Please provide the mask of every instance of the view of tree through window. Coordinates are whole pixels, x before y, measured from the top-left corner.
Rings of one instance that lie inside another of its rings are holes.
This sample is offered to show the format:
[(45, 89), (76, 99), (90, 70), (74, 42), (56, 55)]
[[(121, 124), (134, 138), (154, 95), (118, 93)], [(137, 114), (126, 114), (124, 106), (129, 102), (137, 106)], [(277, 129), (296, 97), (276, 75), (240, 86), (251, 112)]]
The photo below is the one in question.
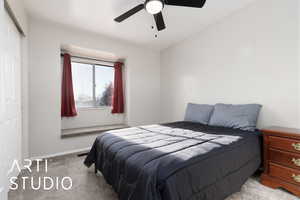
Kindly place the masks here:
[(114, 67), (108, 67), (99, 65), (85, 64), (74, 62), (72, 62), (72, 72), (74, 95), (77, 107), (90, 107), (111, 106), (112, 104), (113, 84), (114, 72)]

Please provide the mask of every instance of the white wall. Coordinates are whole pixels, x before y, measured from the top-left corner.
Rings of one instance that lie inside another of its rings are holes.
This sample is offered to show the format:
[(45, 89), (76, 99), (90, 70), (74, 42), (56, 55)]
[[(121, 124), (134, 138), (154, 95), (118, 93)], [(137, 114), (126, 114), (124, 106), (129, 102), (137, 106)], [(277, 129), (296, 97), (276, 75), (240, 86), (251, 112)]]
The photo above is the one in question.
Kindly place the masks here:
[(160, 121), (160, 57), (159, 53), (132, 45), (127, 43), (102, 36), (89, 33), (42, 21), (31, 19), (29, 30), (29, 45), (30, 49), (29, 56), (29, 80), (29, 108), (29, 127), (30, 133), (29, 142), (30, 156), (41, 156), (90, 147), (95, 139), (96, 135), (71, 138), (65, 139), (61, 139), (61, 125), (60, 108), (61, 78), (60, 55), (60, 44), (70, 44), (85, 48), (114, 53), (118, 56), (126, 59), (125, 67), (126, 91), (126, 115), (128, 124), (132, 126), (137, 125), (155, 123)]
[(125, 114), (112, 114), (111, 112), (111, 108), (109, 107), (104, 107), (102, 108), (77, 108), (77, 116), (75, 117), (68, 118), (64, 118), (63, 117), (61, 127), (62, 125), (62, 130), (63, 129), (86, 128), (96, 126), (113, 125), (126, 124), (125, 118)]
[(300, 127), (299, 106), (300, 102), (299, 95), (300, 89), (299, 82), (298, 43), (299, 37), (298, 26), (298, 0), (266, 0), (257, 1), (248, 7), (237, 12), (216, 24), (209, 27), (204, 31), (189, 39), (163, 51), (161, 55), (161, 78), (162, 117), (163, 121), (182, 120), (186, 104), (190, 102), (214, 104), (219, 102), (230, 103), (259, 103), (263, 105), (259, 121), (259, 127), (273, 125), (278, 125), (294, 127)]

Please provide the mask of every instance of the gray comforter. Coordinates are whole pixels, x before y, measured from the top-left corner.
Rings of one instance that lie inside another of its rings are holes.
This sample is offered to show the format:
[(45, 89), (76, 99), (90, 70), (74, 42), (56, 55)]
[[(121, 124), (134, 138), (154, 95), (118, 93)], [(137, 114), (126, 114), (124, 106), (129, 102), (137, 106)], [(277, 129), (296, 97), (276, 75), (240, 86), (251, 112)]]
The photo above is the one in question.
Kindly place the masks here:
[(118, 194), (120, 200), (221, 200), (233, 193), (239, 190), (243, 183), (259, 168), (261, 160), (261, 151), (260, 136), (259, 132), (251, 132), (224, 128), (205, 126), (198, 123), (184, 122), (177, 122), (168, 124), (144, 126), (118, 130), (114, 131), (109, 131), (97, 137), (90, 152), (85, 161), (85, 165), (89, 167), (93, 164), (103, 175), (106, 180), (114, 189)]

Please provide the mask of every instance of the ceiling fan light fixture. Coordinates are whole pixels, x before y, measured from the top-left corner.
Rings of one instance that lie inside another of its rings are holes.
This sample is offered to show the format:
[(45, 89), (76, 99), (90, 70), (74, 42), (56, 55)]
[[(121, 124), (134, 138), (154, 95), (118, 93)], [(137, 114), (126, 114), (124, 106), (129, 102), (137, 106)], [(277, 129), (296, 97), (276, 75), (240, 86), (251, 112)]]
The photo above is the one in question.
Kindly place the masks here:
[(158, 13), (161, 12), (164, 6), (163, 2), (160, 0), (148, 0), (147, 2), (146, 0), (145, 7), (147, 12), (153, 15)]

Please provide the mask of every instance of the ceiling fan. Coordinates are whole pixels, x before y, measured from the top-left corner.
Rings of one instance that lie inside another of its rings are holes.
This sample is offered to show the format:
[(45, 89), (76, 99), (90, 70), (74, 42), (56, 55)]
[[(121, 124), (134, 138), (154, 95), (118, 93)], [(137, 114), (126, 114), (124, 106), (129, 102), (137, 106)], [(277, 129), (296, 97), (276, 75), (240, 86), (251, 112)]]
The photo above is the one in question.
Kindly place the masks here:
[(165, 5), (178, 6), (190, 7), (201, 8), (203, 7), (206, 1), (207, 0), (147, 0), (142, 4), (140, 4), (125, 13), (114, 19), (115, 21), (120, 23), (121, 22), (126, 19), (135, 14), (143, 9), (145, 9), (148, 13), (153, 15), (154, 17), (155, 23), (156, 21), (157, 30), (160, 31), (166, 28), (163, 17), (161, 10), (162, 11)]

